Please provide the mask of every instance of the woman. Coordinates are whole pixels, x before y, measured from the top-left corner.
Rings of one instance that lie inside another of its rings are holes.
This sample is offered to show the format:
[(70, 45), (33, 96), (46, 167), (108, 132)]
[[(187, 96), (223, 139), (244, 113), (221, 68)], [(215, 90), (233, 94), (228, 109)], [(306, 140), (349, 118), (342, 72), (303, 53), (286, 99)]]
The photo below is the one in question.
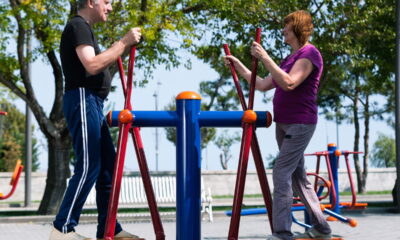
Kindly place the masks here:
[[(274, 111), (274, 120), (276, 124), (276, 138), (280, 152), (273, 170), (274, 195), (273, 202), (273, 221), (274, 233), (266, 238), (272, 240), (286, 240), (306, 238), (331, 239), (331, 230), (324, 217), (320, 208), (320, 204), (312, 185), (308, 182), (304, 166), (304, 152), (316, 128), (318, 111), (316, 102), (319, 82), (323, 68), (323, 62), (320, 52), (309, 41), (313, 28), (311, 15), (305, 11), (296, 11), (285, 17), (283, 30), (284, 42), (292, 48), (291, 54), (285, 58), (279, 66), (274, 62), (260, 44), (253, 42), (251, 49), (251, 54), (262, 62), (270, 73), (266, 78), (256, 77), (256, 90), (265, 91), (276, 88), (273, 101)], [(301, 198), (311, 217), (313, 227), (304, 233), (294, 236), (291, 231), (291, 208), (293, 195), (292, 187)], [(235, 56), (225, 56), (225, 64), (233, 64), (239, 73), (243, 77), (250, 83), (251, 73)]]

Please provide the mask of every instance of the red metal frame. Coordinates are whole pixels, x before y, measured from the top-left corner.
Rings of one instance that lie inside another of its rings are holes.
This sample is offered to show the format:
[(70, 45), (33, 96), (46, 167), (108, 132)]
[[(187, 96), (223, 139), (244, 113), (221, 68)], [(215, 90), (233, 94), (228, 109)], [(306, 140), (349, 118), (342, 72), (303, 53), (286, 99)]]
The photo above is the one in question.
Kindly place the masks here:
[(234, 240), (238, 239), (239, 228), (241, 212), (241, 207), (243, 200), (244, 187), (245, 183), (247, 168), (250, 149), (251, 140), (254, 129), (254, 125), (252, 124), (244, 123), (243, 127), (242, 140), (241, 144), (238, 171), (236, 181), (234, 196), (232, 214), (230, 222), (229, 234), (228, 235), (228, 240)]
[[(249, 100), (248, 109), (252, 110), (253, 108), (254, 103), (255, 87), (257, 74), (258, 60), (257, 58), (253, 56), (252, 59), (252, 63), (251, 82), (250, 87)], [(257, 28), (256, 31), (255, 42), (260, 43), (261, 39), (261, 28)]]
[[(353, 176), (352, 178), (352, 173), (348, 157), (350, 153), (351, 154), (360, 154), (364, 152), (357, 152), (343, 151), (343, 154), (345, 158), (346, 166), (350, 184), (352, 195), (352, 201), (350, 205), (347, 207), (351, 208), (355, 208), (359, 206), (356, 205), (358, 205), (356, 195), (356, 191), (354, 185)], [(361, 204), (362, 206), (360, 207), (366, 207), (366, 204)], [(338, 160), (339, 162), (339, 158), (338, 156)]]
[[(317, 165), (316, 174), (319, 175), (320, 165), (320, 157), (323, 156), (325, 157), (328, 175), (328, 178), (331, 183), (331, 189), (330, 189), (332, 196), (331, 205), (335, 207), (337, 199), (336, 194), (337, 194), (335, 189), (334, 186), (333, 176), (331, 167), (330, 163), (329, 152), (327, 151), (321, 151), (323, 152), (318, 152), (311, 154), (303, 154), (306, 156), (317, 156)], [(315, 182), (314, 188), (316, 188), (316, 184)]]
[[(115, 232), (114, 233), (120, 191), (120, 187), (122, 179), (128, 134), (129, 132), (132, 137), (144, 186), (145, 191), (147, 198), (156, 237), (156, 240), (164, 240), (165, 236), (154, 193), (151, 181), (143, 146), (140, 133), (140, 129), (136, 127), (132, 127), (132, 123), (122, 124), (120, 122), (119, 127), (120, 128), (118, 141), (116, 161), (115, 165), (109, 204), (108, 209), (108, 217), (106, 223), (106, 228), (104, 236), (104, 240), (113, 240)], [(131, 97), (133, 78), (133, 73), (135, 57), (136, 47), (132, 47), (131, 49), (128, 67), (128, 80), (126, 81), (121, 57), (118, 61), (119, 72), (125, 98), (124, 108), (132, 111)]]
[[(349, 180), (352, 195), (352, 199), (351, 203), (338, 203), (341, 205), (345, 205), (349, 208), (364, 208), (368, 205), (367, 204), (361, 203), (357, 203), (356, 191), (355, 188), (350, 165), (348, 157), (351, 154), (360, 154), (364, 152), (361, 152), (341, 151), (342, 155), (344, 155), (346, 164), (347, 172)], [(331, 207), (336, 205), (336, 194), (337, 194), (334, 187), (333, 186), (333, 180), (329, 157), (329, 152), (327, 151), (323, 151), (321, 152), (316, 152), (312, 154), (305, 154), (305, 156), (317, 156), (317, 161), (316, 174), (319, 174), (320, 158), (322, 156), (324, 156), (326, 160), (326, 163), (328, 171), (329, 179), (332, 183), (331, 188), (333, 201), (332, 199)], [(341, 156), (338, 156), (337, 161), (339, 161), (340, 157)], [(315, 182), (315, 188), (316, 190), (316, 185), (317, 183)]]
[[(254, 124), (248, 123), (243, 123), (243, 129), (242, 138), (239, 161), (234, 196), (232, 214), (228, 236), (228, 240), (234, 240), (238, 239), (241, 211), (241, 207), (243, 200), (244, 188), (246, 177), (250, 147), (252, 150), (258, 175), (264, 198), (265, 204), (268, 210), (268, 214), (271, 230), (273, 230), (272, 221), (272, 199), (267, 178), (265, 173), (265, 169), (263, 164), (258, 142), (255, 133), (255, 128)], [(252, 71), (250, 89), (249, 104), (247, 109), (244, 96), (240, 86), (236, 71), (232, 63), (230, 64), (230, 68), (237, 91), (243, 110), (253, 110), (254, 97), (258, 60), (253, 56), (252, 65)], [(260, 43), (261, 35), (261, 28), (257, 28), (256, 33), (255, 41)], [(229, 47), (225, 43), (224, 48), (226, 55), (230, 55)]]
[[(321, 179), (324, 184), (327, 188), (327, 192), (322, 196), (318, 196), (318, 198), (320, 201), (328, 197), (330, 193), (331, 189), (331, 185), (330, 181), (327, 180), (321, 176), (315, 173), (306, 173), (308, 177), (309, 176), (314, 176), (315, 178), (315, 185), (318, 185), (318, 179)], [(301, 201), (301, 198), (299, 197), (293, 197), (293, 199), (297, 201)], [(317, 192), (317, 190), (315, 187), (315, 192)]]
[[(267, 177), (265, 171), (265, 169), (259, 145), (257, 136), (254, 132), (251, 144), (251, 148), (256, 168), (261, 188), (263, 195), (264, 202), (266, 207), (270, 225), (271, 231), (273, 231), (272, 218), (272, 198), (270, 189)], [(230, 68), (235, 86), (239, 97), (242, 108), (244, 111), (248, 110), (247, 107), (242, 89), (237, 76), (236, 70), (233, 64), (231, 62)], [(228, 44), (223, 45), (226, 56), (227, 55), (231, 55)]]
[(7, 112), (0, 111), (0, 115), (7, 115)]

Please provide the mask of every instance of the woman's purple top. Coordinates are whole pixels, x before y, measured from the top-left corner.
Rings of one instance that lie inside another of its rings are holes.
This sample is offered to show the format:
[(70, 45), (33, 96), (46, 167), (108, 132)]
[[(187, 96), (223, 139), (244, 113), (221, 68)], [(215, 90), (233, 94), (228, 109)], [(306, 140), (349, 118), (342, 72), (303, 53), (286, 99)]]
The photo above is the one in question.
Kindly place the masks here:
[(293, 91), (285, 91), (276, 84), (275, 80), (272, 81), (276, 88), (273, 100), (274, 118), (275, 122), (287, 124), (316, 124), (318, 118), (317, 95), (319, 82), (323, 69), (323, 59), (318, 49), (313, 44), (309, 44), (285, 58), (280, 65), (280, 68), (286, 72), (289, 73), (297, 60), (305, 58), (311, 61), (313, 65), (313, 69), (309, 76), (298, 86)]

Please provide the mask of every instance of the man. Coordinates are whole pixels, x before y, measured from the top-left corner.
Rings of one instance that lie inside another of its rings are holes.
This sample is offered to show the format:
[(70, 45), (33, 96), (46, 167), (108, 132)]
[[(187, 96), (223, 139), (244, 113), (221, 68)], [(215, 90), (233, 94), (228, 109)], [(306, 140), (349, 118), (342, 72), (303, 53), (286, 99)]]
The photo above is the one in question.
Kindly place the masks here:
[[(140, 28), (133, 28), (119, 41), (115, 42), (111, 47), (103, 52), (100, 52), (98, 44), (92, 29), (93, 25), (99, 22), (105, 22), (112, 9), (111, 0), (77, 0), (78, 8), (78, 15), (74, 17), (67, 23), (61, 38), (60, 53), (63, 70), (65, 78), (64, 113), (72, 139), (74, 151), (77, 159), (74, 168), (74, 174), (70, 180), (59, 211), (53, 223), (54, 228), (50, 235), (50, 240), (83, 240), (88, 239), (76, 233), (74, 227), (78, 225), (80, 215), (86, 199), (92, 187), (96, 182), (96, 197), (98, 213), (97, 239), (102, 239), (104, 235), (108, 204), (115, 158), (115, 151), (107, 125), (103, 115), (103, 102), (109, 93), (111, 84), (111, 77), (108, 69), (126, 49), (139, 42), (141, 37)], [(131, 240), (140, 238), (122, 230), (121, 225), (117, 222), (115, 229), (115, 240)]]

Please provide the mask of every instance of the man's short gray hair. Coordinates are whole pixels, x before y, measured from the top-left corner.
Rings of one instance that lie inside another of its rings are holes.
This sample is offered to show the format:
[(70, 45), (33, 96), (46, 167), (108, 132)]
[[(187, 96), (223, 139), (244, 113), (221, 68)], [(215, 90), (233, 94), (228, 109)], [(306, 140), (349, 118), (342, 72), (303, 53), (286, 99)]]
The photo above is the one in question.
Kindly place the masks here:
[[(76, 0), (77, 4), (77, 9), (80, 10), (86, 7), (88, 2), (88, 0)], [(98, 0), (94, 0), (94, 3), (97, 4), (98, 2)]]

